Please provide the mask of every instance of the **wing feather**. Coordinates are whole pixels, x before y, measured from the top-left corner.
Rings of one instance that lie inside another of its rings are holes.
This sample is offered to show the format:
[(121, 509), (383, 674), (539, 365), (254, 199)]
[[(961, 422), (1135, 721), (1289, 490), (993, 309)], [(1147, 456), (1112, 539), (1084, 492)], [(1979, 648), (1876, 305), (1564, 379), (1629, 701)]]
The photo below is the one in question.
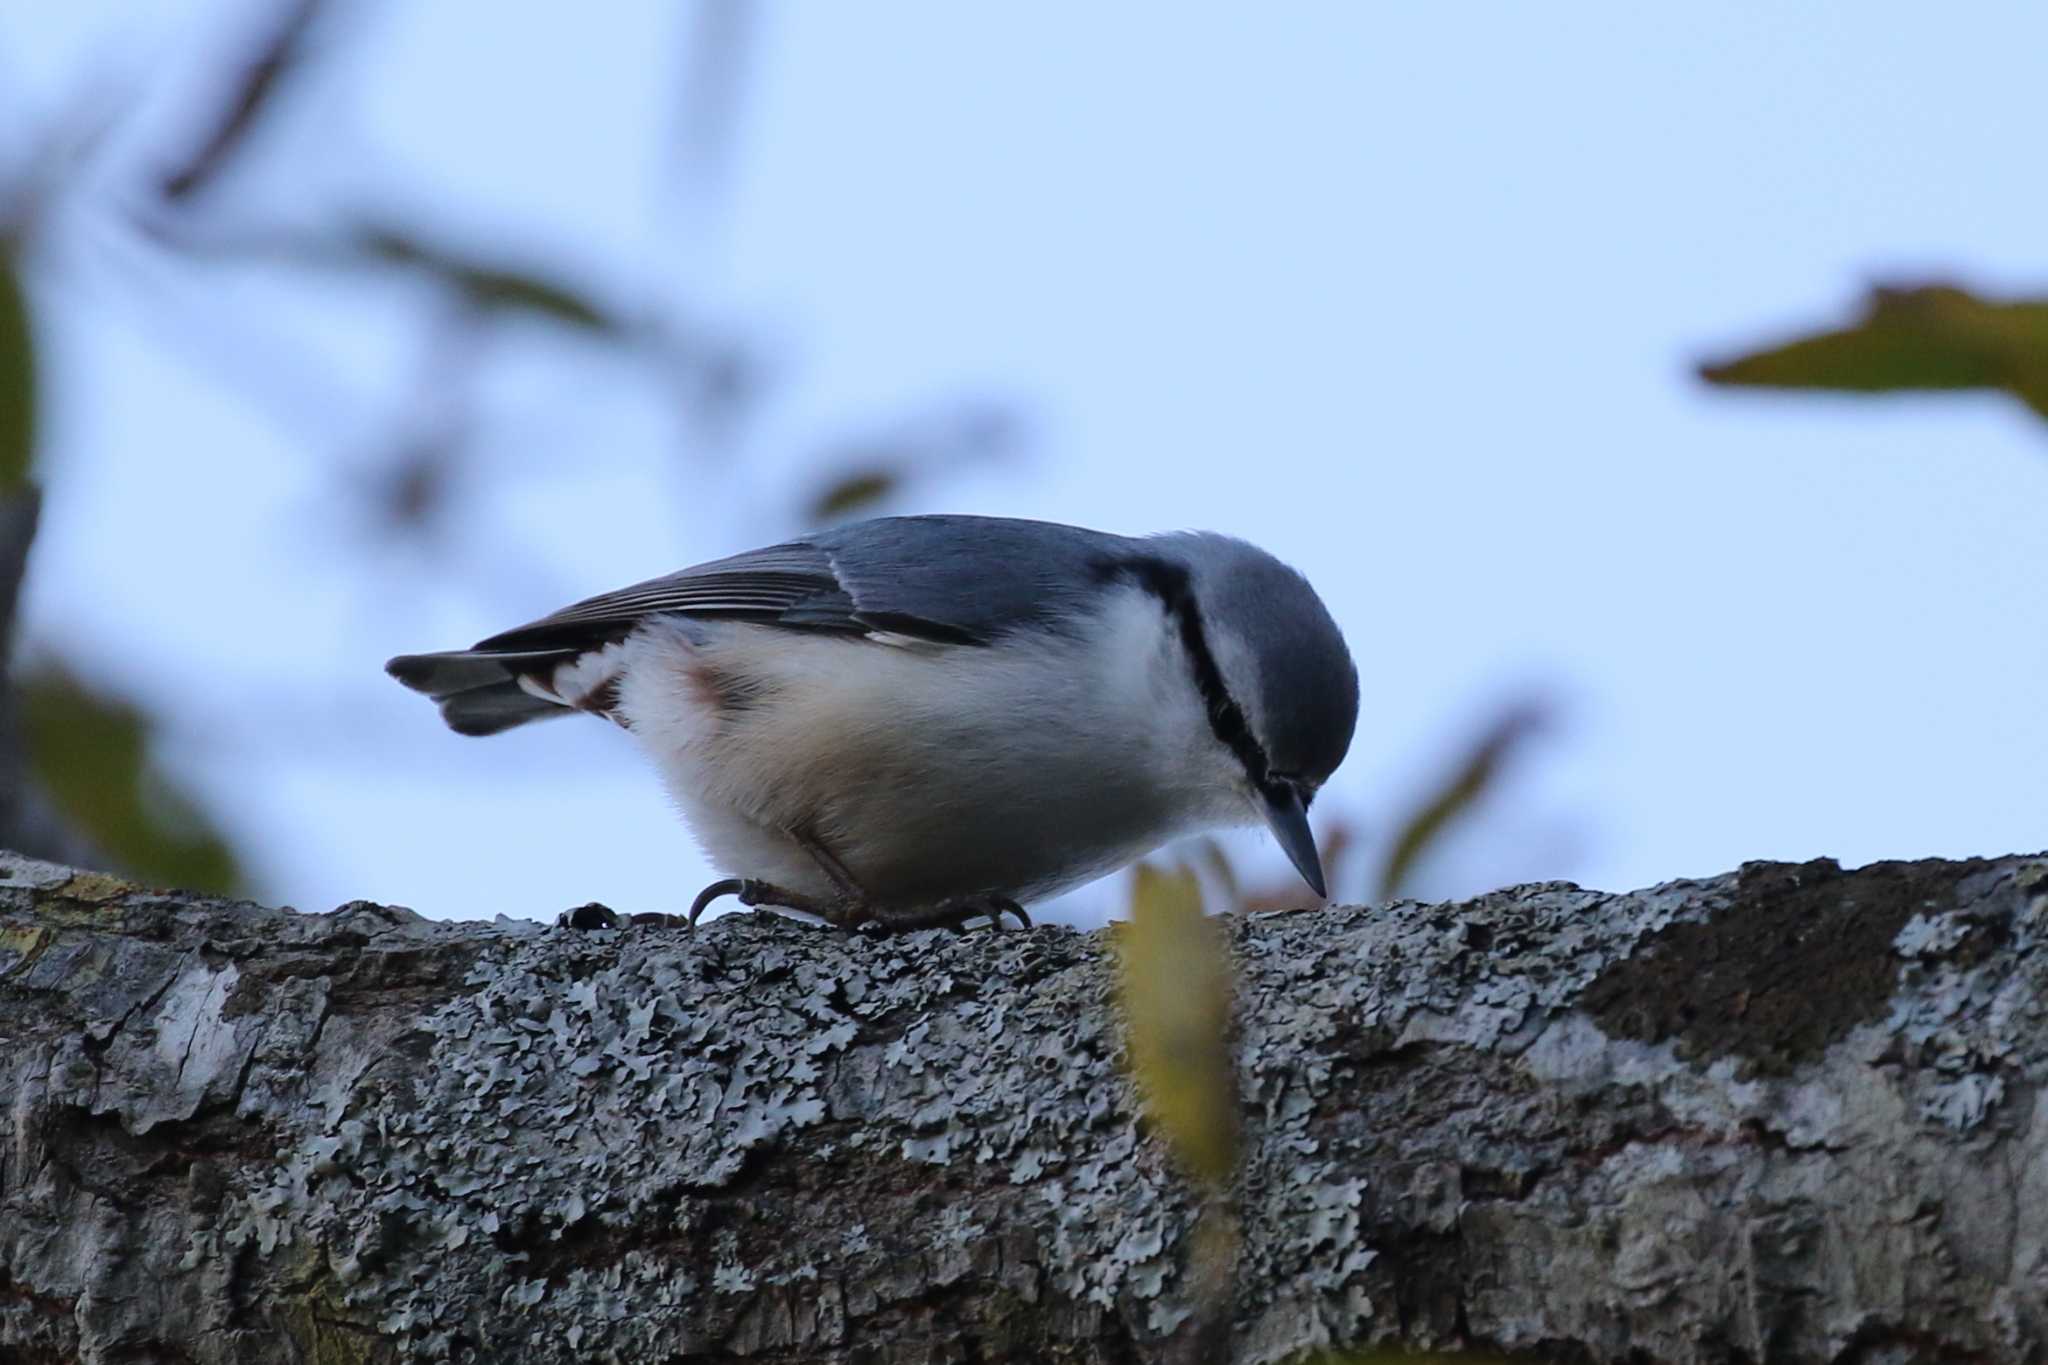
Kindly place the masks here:
[(475, 645), (478, 651), (506, 652), (556, 648), (590, 648), (622, 637), (646, 617), (671, 613), (707, 618), (742, 619), (777, 625), (792, 614), (801, 614), (803, 629), (864, 631), (825, 551), (805, 542), (793, 542), (714, 561), (578, 602), (531, 623), (493, 636)]
[(717, 560), (581, 601), (529, 624), (490, 637), (473, 648), (480, 653), (586, 650), (622, 638), (646, 617), (664, 614), (743, 620), (801, 630), (898, 637), (937, 644), (978, 645), (1020, 629), (1057, 629), (1080, 616), (1105, 576), (1137, 550), (1136, 541), (1074, 527), (999, 518), (932, 516), (878, 519)]

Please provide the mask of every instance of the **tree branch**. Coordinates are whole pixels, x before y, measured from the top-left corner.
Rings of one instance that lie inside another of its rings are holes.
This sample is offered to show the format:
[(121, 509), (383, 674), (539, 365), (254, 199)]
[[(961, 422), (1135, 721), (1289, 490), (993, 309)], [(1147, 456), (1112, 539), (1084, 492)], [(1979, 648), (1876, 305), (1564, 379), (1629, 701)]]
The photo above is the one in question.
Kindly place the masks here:
[[(1109, 936), (1059, 930), (870, 940), (764, 916), (731, 916), (697, 931), (571, 932), (518, 922), (446, 923), (360, 902), (317, 917), (163, 892), (11, 857), (0, 860), (0, 1345), (11, 1360), (987, 1360), (1152, 1361), (1197, 1330), (1186, 1262), (1197, 1202), (1135, 1117), (1110, 992)], [(1616, 897), (1548, 883), (1452, 905), (1320, 910), (1232, 920), (1244, 1158), (1235, 1189), (1243, 1240), (1228, 1328), (1235, 1360), (1276, 1361), (1321, 1344), (1395, 1340), (1597, 1360), (2040, 1360), (2048, 1334), (2048, 860), (1777, 866)]]

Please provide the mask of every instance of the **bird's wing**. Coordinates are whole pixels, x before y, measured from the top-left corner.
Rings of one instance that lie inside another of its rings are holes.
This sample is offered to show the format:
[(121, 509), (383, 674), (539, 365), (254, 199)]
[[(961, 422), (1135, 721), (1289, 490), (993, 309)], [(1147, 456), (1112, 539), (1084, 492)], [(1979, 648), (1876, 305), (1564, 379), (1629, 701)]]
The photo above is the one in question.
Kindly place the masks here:
[(744, 620), (828, 630), (865, 631), (852, 617), (852, 604), (823, 552), (809, 542), (792, 542), (713, 561), (577, 602), (538, 620), (480, 641), (473, 649), (490, 653), (556, 649), (586, 649), (620, 638), (645, 618), (665, 614)]
[(872, 520), (707, 563), (576, 603), (537, 621), (480, 641), (475, 650), (489, 653), (587, 649), (621, 637), (646, 617), (664, 614), (741, 620), (799, 630), (894, 636), (945, 644), (983, 644), (1018, 629), (1054, 628), (1086, 607), (1088, 596), (1133, 548), (1125, 538), (1049, 523), (962, 516), (925, 516)]

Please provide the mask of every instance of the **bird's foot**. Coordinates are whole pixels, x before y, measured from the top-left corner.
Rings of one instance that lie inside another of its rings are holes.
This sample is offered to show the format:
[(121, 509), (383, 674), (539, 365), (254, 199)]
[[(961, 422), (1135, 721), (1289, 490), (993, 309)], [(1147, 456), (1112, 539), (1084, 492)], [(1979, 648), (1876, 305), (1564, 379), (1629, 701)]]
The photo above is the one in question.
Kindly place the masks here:
[(1024, 929), (1033, 926), (1029, 915), (1014, 899), (996, 895), (956, 898), (925, 907), (881, 908), (851, 896), (826, 899), (790, 891), (753, 878), (726, 878), (708, 885), (695, 899), (686, 919), (693, 928), (709, 904), (729, 894), (750, 908), (769, 904), (810, 914), (838, 928), (875, 935), (941, 926), (963, 933), (968, 922), (985, 918), (994, 929), (1004, 929), (1003, 915), (1012, 915)]
[(843, 927), (882, 933), (901, 932), (941, 926), (962, 933), (972, 921), (985, 920), (993, 931), (1005, 930), (1004, 915), (1012, 915), (1023, 929), (1032, 928), (1031, 916), (1013, 899), (999, 894), (952, 898), (929, 906), (882, 908), (860, 905), (853, 906), (851, 921), (834, 921)]

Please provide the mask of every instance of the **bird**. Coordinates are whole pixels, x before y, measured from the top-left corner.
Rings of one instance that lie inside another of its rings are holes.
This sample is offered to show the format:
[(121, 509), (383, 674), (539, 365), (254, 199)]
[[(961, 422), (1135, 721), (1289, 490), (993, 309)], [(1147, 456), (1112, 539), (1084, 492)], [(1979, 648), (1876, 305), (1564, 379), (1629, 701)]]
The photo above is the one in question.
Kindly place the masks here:
[(460, 735), (487, 736), (547, 718), (583, 712), (618, 724), (650, 755), (676, 805), (722, 877), (692, 903), (690, 925), (719, 897), (807, 913), (841, 928), (881, 931), (1030, 919), (1023, 907), (1129, 865), (1176, 838), (1223, 827), (1264, 824), (1317, 898), (1328, 894), (1307, 808), (1349, 751), (1359, 711), (1359, 674), (1338, 625), (1305, 577), (1262, 549), (1218, 532), (1181, 531), (1134, 537), (1043, 521), (940, 513), (856, 521), (600, 594), (460, 650), (396, 656), (385, 667), (396, 680), (436, 701), (447, 725)]

